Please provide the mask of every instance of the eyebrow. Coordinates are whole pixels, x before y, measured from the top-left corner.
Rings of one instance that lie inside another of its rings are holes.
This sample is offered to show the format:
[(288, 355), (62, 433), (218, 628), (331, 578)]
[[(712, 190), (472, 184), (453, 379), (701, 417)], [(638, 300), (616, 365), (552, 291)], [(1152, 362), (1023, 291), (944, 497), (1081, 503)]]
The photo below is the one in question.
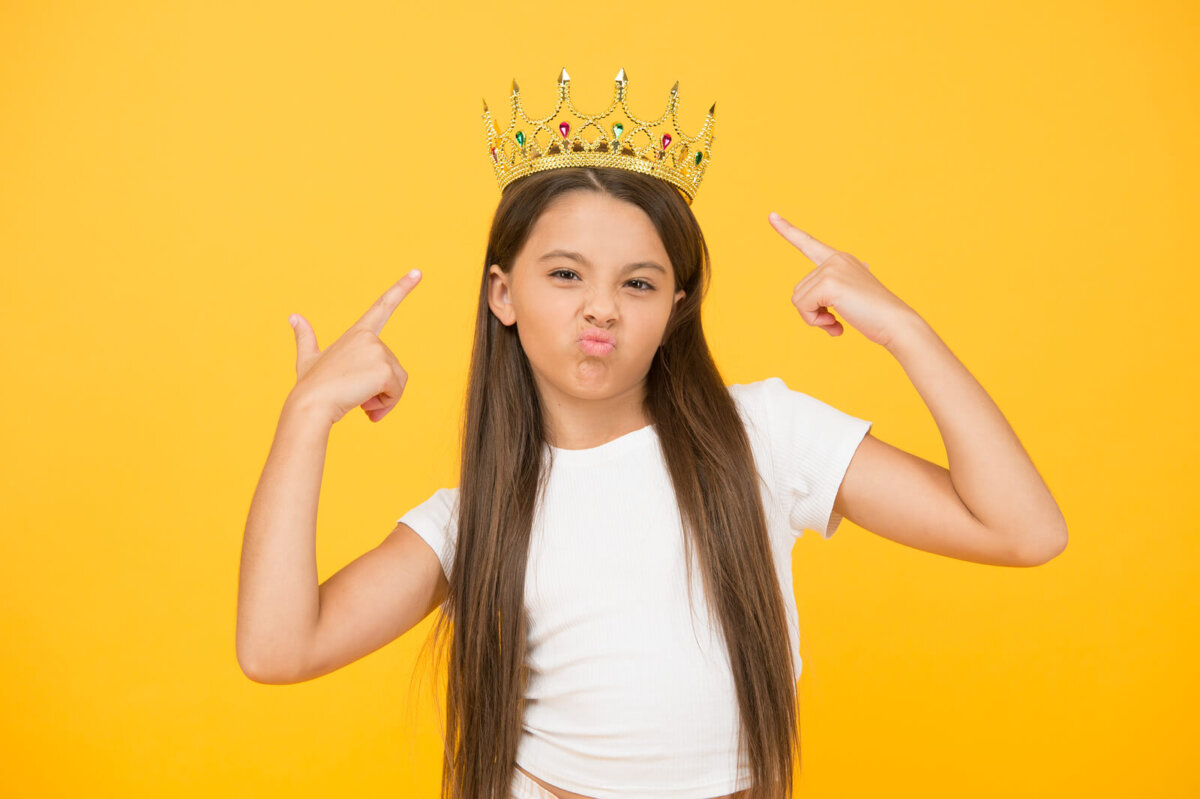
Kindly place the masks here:
[[(577, 252), (559, 249), (555, 249), (542, 255), (538, 260), (546, 260), (555, 257), (564, 257), (589, 266), (590, 262), (581, 254)], [(622, 271), (625, 273), (633, 271), (639, 268), (648, 268), (655, 269), (665, 275), (667, 271), (663, 266), (653, 261), (640, 261), (626, 265)]]

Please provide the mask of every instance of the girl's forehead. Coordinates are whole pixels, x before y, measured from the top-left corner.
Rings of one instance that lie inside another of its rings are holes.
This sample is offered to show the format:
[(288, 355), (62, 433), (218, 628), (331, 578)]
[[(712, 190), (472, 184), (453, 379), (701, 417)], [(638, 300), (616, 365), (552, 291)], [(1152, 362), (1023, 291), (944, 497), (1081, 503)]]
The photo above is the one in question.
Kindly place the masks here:
[(602, 260), (615, 259), (641, 260), (645, 259), (666, 260), (666, 252), (655, 226), (646, 213), (636, 205), (607, 196), (591, 193), (573, 192), (548, 206), (534, 224), (522, 253), (526, 258), (538, 259), (547, 252), (562, 250), (579, 252), (588, 257), (594, 255)]

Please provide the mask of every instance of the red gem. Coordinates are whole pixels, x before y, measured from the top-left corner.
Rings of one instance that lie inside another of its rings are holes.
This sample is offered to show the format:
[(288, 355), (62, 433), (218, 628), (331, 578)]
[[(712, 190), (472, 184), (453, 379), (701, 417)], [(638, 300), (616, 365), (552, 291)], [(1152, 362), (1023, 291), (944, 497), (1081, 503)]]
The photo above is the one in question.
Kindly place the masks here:
[(568, 135), (570, 129), (570, 125), (565, 122), (561, 122), (559, 126), (560, 132), (565, 139)]
[(662, 139), (662, 150), (666, 150), (672, 139), (672, 138), (669, 134), (663, 134)]
[(491, 154), (494, 161), (497, 160), (497, 155), (496, 148), (492, 146), (491, 150)]

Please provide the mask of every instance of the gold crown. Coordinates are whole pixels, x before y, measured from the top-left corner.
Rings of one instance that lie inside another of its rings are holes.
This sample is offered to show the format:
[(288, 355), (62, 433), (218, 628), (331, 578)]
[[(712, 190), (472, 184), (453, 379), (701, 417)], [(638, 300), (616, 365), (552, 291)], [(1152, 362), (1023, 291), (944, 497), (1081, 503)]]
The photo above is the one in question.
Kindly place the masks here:
[[(666, 180), (680, 190), (688, 204), (692, 203), (711, 157), (715, 108), (713, 104), (699, 133), (693, 137), (682, 132), (676, 117), (678, 80), (672, 88), (667, 108), (657, 120), (642, 120), (630, 111), (626, 98), (627, 75), (622, 68), (616, 76), (614, 97), (609, 107), (597, 116), (578, 111), (570, 96), (569, 76), (563, 67), (558, 80), (559, 96), (555, 109), (546, 117), (531, 119), (524, 113), (517, 83), (513, 80), (511, 97), (512, 111), (507, 128), (501, 133), (492, 119), (485, 99), (483, 114), (491, 157), (499, 187), (502, 191), (510, 182), (535, 172), (564, 167), (589, 166), (618, 167)], [(582, 135), (591, 126), (600, 132), (597, 138), (589, 142)], [(669, 114), (674, 135), (662, 131)], [(558, 116), (565, 102), (571, 113)], [(614, 113), (619, 104), (625, 119)], [(573, 116), (578, 125), (574, 127), (568, 119)]]

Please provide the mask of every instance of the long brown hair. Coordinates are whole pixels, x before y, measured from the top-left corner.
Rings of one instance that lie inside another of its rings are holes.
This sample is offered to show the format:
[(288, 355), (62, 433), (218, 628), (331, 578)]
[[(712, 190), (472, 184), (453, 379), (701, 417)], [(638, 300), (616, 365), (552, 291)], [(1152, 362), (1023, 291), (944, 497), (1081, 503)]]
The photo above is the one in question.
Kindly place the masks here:
[(521, 732), (527, 674), (524, 588), (534, 510), (544, 486), (545, 420), (529, 364), (515, 329), (496, 319), (487, 302), (489, 265), (496, 264), (509, 273), (536, 220), (556, 196), (571, 190), (597, 191), (640, 206), (653, 222), (669, 256), (677, 288), (687, 292), (675, 307), (647, 376), (645, 409), (656, 430), (680, 507), (690, 586), (692, 559), (697, 557), (711, 617), (714, 612), (727, 645), (740, 711), (739, 763), (746, 752), (756, 799), (791, 799), (794, 756), (799, 765), (799, 734), (793, 661), (783, 598), (773, 561), (752, 451), (737, 408), (711, 356), (701, 325), (701, 303), (709, 284), (712, 261), (696, 217), (678, 190), (660, 179), (617, 168), (578, 167), (547, 170), (512, 182), (503, 193), (491, 223), (481, 283), (462, 430), (456, 552), (445, 597), (430, 640), (437, 644), (449, 632), (442, 799), (508, 799)]

